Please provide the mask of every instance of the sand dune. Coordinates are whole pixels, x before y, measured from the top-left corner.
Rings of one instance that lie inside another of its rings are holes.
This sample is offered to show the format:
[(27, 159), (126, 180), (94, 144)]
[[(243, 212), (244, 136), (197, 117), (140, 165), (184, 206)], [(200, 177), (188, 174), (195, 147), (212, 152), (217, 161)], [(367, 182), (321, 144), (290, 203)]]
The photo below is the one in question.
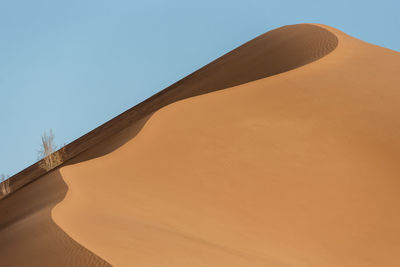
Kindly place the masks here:
[(399, 188), (400, 124), (400, 53), (362, 42), (328, 26), (302, 24), (283, 27), (260, 36), (208, 65), (117, 118), (104, 129), (100, 142), (87, 148), (65, 166), (44, 176), (0, 201), (0, 231), (0, 259), (8, 266), (72, 266), (105, 265), (130, 266), (399, 266), (400, 236)]

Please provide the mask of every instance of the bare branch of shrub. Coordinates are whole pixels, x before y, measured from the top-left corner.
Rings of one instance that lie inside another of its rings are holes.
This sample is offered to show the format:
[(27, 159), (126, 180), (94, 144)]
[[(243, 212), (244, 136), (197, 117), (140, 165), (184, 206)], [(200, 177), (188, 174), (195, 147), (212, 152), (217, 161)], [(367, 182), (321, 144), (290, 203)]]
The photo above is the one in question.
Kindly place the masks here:
[(0, 177), (0, 188), (1, 196), (3, 197), (9, 194), (10, 192), (9, 181), (11, 180), (7, 179), (10, 177), (7, 175), (1, 174)]
[(57, 147), (54, 142), (54, 135), (52, 131), (51, 129), (49, 135), (45, 133), (42, 135), (41, 140), (42, 141), (41, 148), (38, 152), (39, 154), (39, 159), (43, 159), (39, 162), (39, 167), (48, 171), (62, 164), (64, 159), (65, 151), (65, 147), (60, 148), (62, 149), (57, 150)]

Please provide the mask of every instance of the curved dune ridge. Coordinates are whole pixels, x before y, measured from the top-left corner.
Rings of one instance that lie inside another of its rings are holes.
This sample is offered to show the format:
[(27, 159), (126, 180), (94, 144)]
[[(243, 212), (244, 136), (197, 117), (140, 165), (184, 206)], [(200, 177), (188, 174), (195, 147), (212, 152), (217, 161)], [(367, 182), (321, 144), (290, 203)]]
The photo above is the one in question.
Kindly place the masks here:
[[(334, 34), (323, 28), (308, 24), (301, 24), (282, 27), (268, 32), (250, 41), (228, 53), (165, 89), (93, 131), (93, 141), (88, 138), (82, 137), (83, 144), (102, 142), (79, 155), (70, 162), (75, 163), (104, 155), (112, 151), (134, 137), (145, 123), (151, 114), (165, 106), (180, 100), (228, 88), (289, 71), (319, 59), (333, 51), (338, 44), (338, 39)], [(72, 154), (78, 149), (72, 145)], [(80, 146), (79, 138), (76, 143)], [(86, 136), (91, 137), (91, 132)]]
[[(337, 45), (337, 39), (335, 35), (324, 29), (313, 25), (302, 24), (282, 27), (262, 35), (237, 48), (151, 97), (74, 141), (65, 147), (65, 158), (71, 164), (97, 157), (107, 154), (128, 141), (139, 131), (151, 114), (163, 107), (179, 100), (227, 88), (270, 76), (296, 68), (318, 59), (331, 52)], [(12, 193), (42, 175), (46, 172), (36, 163), (21, 171), (10, 179), (10, 188)], [(3, 197), (0, 190), (0, 199)]]
[(113, 120), (113, 126), (103, 127), (103, 140), (79, 155), (65, 166), (38, 179), (0, 202), (0, 233), (0, 259), (5, 266), (88, 266), (92, 265), (141, 266), (398, 266), (400, 245), (399, 178), (400, 170), (397, 163), (400, 152), (400, 107), (400, 53), (362, 42), (328, 26), (301, 24), (283, 27), (260, 36), (213, 62)]

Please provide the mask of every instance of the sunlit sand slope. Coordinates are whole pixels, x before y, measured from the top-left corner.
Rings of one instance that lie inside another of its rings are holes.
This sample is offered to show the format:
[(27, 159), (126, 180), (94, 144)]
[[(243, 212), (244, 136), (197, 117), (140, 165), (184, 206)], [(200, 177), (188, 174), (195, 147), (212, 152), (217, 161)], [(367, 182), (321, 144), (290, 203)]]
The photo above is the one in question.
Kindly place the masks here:
[[(136, 136), (123, 146), (106, 156), (62, 168), (61, 174), (69, 188), (66, 197), (52, 212), (55, 222), (72, 238), (112, 264), (118, 266), (368, 266), (400, 266), (400, 234), (400, 169), (398, 162), (400, 155), (400, 54), (357, 40), (329, 27), (321, 26), (338, 37), (338, 47), (332, 52), (318, 61), (287, 72), (220, 91), (191, 98), (172, 104), (154, 113)], [(244, 53), (239, 58), (244, 63), (235, 65), (237, 75), (247, 72), (252, 62), (246, 60), (248, 54)], [(288, 62), (297, 53), (279, 54), (280, 60)], [(298, 36), (294, 30), (290, 43), (295, 46)], [(322, 47), (328, 47), (334, 44), (320, 40)], [(317, 43), (308, 46), (320, 54)]]

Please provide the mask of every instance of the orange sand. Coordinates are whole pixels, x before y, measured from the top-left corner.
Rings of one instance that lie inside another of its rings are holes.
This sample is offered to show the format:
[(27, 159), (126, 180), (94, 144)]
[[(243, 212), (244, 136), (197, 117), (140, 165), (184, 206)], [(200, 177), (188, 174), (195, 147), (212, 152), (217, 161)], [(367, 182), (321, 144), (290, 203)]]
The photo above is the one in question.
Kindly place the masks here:
[(400, 266), (400, 236), (400, 168), (397, 163), (400, 153), (400, 53), (365, 43), (330, 27), (303, 24), (281, 28), (261, 36), (216, 61), (179, 83), (166, 94), (159, 95), (160, 99), (170, 97), (170, 104), (132, 123), (129, 127), (79, 155), (70, 164), (46, 175), (0, 202), (0, 214), (8, 214), (0, 219), (0, 259), (10, 267), (24, 264), (56, 266), (87, 265), (143, 266), (308, 266)]

